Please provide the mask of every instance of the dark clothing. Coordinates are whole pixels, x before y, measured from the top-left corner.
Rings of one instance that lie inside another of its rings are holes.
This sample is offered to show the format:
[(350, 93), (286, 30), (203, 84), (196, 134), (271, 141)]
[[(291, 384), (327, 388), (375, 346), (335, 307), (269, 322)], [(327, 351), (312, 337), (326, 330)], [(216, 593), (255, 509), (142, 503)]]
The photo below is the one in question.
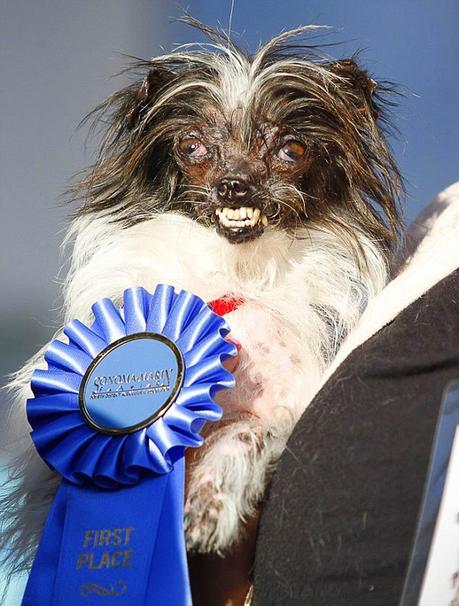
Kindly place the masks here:
[(389, 324), (350, 354), (328, 381), (300, 419), (282, 456), (263, 512), (257, 545), (254, 578), (254, 605), (262, 606), (398, 606), (415, 531), (442, 392), (449, 381), (459, 378), (459, 269), (439, 283), (404, 310)]

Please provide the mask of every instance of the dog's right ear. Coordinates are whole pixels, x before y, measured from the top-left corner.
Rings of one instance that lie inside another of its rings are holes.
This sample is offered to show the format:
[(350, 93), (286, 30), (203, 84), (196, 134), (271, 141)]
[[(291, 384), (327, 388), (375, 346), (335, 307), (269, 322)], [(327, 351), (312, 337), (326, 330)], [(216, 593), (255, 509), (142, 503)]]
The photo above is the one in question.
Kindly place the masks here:
[(176, 75), (173, 71), (163, 67), (153, 67), (148, 73), (129, 101), (128, 110), (125, 116), (125, 123), (128, 129), (133, 129), (137, 124), (142, 112), (148, 104), (164, 86), (166, 86)]
[(330, 65), (330, 70), (345, 80), (348, 84), (349, 88), (352, 92), (352, 96), (355, 104), (359, 107), (368, 107), (374, 119), (379, 118), (379, 109), (374, 98), (374, 94), (378, 87), (378, 83), (369, 75), (367, 71), (359, 67), (355, 57), (338, 60)]

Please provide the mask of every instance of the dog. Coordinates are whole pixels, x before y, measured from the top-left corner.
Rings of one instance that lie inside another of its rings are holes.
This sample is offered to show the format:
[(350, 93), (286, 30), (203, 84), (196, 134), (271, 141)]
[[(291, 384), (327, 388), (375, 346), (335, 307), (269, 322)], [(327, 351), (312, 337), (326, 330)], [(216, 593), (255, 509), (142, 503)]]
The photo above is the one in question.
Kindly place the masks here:
[[(274, 467), (296, 422), (310, 400), (339, 347), (371, 299), (385, 286), (402, 227), (399, 203), (402, 181), (386, 141), (387, 109), (391, 102), (391, 86), (375, 82), (354, 57), (337, 61), (326, 57), (315, 42), (318, 26), (307, 26), (280, 34), (250, 56), (223, 35), (189, 19), (211, 38), (210, 45), (187, 46), (153, 59), (136, 61), (132, 68), (134, 81), (105, 101), (92, 115), (104, 131), (100, 152), (93, 166), (71, 189), (72, 198), (81, 201), (65, 240), (73, 246), (64, 292), (64, 324), (74, 318), (91, 323), (91, 304), (105, 296), (120, 304), (124, 289), (140, 285), (151, 291), (158, 282), (194, 292), (207, 301), (238, 301), (226, 316), (233, 337), (242, 344), (235, 375), (236, 387), (217, 396), (224, 412), (223, 421), (207, 430), (206, 443), (190, 467), (185, 509), (185, 531), (188, 552), (225, 554), (242, 539), (245, 524), (261, 504)], [(44, 366), (43, 349), (16, 374), (10, 386), (18, 436), (19, 457), (11, 473), (16, 484), (3, 501), (5, 542), (11, 547), (6, 558), (13, 572), (29, 567), (60, 478), (41, 461), (31, 444), (25, 410), (32, 370)]]

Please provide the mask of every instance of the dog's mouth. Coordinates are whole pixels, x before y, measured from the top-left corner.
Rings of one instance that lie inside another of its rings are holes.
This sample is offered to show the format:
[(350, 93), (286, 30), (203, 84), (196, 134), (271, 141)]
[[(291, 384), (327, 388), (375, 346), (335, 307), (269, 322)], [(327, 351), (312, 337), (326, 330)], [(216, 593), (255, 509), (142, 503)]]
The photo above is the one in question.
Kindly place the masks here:
[(215, 212), (217, 231), (232, 243), (239, 243), (252, 240), (262, 235), (269, 222), (267, 215), (256, 207), (242, 206), (237, 208), (233, 207), (225, 207), (217, 208)]

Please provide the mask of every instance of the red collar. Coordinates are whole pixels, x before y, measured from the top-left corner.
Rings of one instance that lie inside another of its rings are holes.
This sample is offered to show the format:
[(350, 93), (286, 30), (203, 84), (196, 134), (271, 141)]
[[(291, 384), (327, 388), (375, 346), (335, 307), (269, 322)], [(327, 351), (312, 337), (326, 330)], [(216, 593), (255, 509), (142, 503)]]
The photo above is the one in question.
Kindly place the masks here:
[(221, 316), (223, 316), (231, 312), (236, 310), (245, 301), (241, 298), (234, 298), (227, 295), (224, 296), (212, 301), (208, 302), (208, 304), (211, 308), (213, 312)]

